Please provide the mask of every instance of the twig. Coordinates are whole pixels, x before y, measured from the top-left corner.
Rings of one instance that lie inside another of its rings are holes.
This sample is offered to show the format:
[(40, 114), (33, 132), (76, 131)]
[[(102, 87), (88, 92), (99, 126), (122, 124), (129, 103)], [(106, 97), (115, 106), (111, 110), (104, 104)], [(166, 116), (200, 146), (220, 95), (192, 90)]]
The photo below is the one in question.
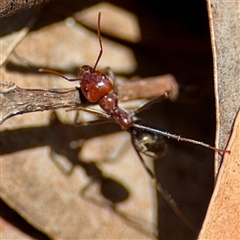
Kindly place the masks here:
[(81, 103), (78, 90), (76, 88), (60, 89), (51, 89), (47, 90), (39, 89), (24, 89), (19, 87), (12, 82), (1, 82), (0, 88), (1, 100), (0, 111), (1, 115), (0, 124), (1, 124), (9, 118), (17, 115), (31, 112), (48, 110), (52, 110), (60, 108), (64, 108), (73, 107)]
[(128, 100), (145, 98), (148, 99), (159, 96), (161, 96), (165, 93), (168, 92), (168, 96), (171, 101), (172, 99), (172, 101), (176, 99), (178, 95), (178, 84), (175, 79), (173, 75), (169, 74), (165, 74), (160, 76), (150, 77), (142, 79), (137, 79), (130, 81), (124, 81), (118, 80), (117, 83), (117, 88), (118, 98), (123, 101), (128, 101)]
[(29, 1), (18, 0), (12, 1), (14, 0), (1, 0), (0, 3), (0, 18), (5, 17), (7, 17), (19, 12), (26, 10), (45, 2), (46, 3), (50, 1), (48, 0), (27, 0)]
[[(1, 124), (8, 119), (16, 115), (33, 112), (58, 109), (63, 108), (73, 108), (82, 104), (81, 102), (80, 93), (78, 88), (45, 89), (26, 89), (18, 87), (14, 82), (1, 82), (0, 85), (0, 124)], [(168, 92), (171, 100), (174, 100), (178, 93), (178, 86), (173, 76), (169, 74), (161, 76), (154, 77), (131, 81), (117, 81), (117, 90), (120, 100), (128, 101), (135, 99), (147, 99), (156, 97)], [(151, 87), (146, 90), (146, 86), (151, 86)]]

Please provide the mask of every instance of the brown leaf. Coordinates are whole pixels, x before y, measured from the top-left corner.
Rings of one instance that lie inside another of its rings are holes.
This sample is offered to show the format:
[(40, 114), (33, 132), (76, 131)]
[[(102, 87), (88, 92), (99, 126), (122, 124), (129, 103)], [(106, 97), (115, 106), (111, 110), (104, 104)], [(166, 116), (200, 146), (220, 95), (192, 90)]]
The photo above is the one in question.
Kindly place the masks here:
[(240, 112), (239, 112), (234, 125), (230, 140), (227, 147), (231, 152), (231, 154), (225, 153), (223, 161), (220, 171), (218, 175), (216, 185), (203, 226), (200, 234), (199, 239), (239, 239), (240, 233), (240, 223), (239, 219), (240, 213), (240, 197), (240, 185), (239, 185), (240, 167)]

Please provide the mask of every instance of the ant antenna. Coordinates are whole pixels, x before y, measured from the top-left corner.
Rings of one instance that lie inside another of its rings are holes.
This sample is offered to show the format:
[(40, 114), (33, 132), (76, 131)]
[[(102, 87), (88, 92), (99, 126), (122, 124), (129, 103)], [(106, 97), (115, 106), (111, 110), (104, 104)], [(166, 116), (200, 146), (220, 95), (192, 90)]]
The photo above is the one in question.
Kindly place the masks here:
[[(101, 36), (100, 29), (101, 12), (99, 12), (98, 15), (98, 25), (97, 29), (99, 42), (100, 47), (100, 51), (95, 64), (93, 68), (92, 69), (91, 73), (93, 73), (95, 71), (98, 64), (101, 58), (103, 51)], [(41, 72), (50, 73), (58, 76), (63, 78), (68, 81), (72, 82), (75, 81), (79, 81), (79, 78), (77, 78), (71, 79), (66, 77), (60, 73), (56, 71), (51, 69), (41, 68), (37, 71)]]
[(103, 51), (101, 36), (100, 29), (101, 11), (100, 13), (99, 11), (98, 16), (98, 25), (97, 29), (98, 33), (98, 37), (100, 46), (100, 51), (95, 64), (92, 70), (92, 74), (96, 69), (97, 65), (102, 55)]

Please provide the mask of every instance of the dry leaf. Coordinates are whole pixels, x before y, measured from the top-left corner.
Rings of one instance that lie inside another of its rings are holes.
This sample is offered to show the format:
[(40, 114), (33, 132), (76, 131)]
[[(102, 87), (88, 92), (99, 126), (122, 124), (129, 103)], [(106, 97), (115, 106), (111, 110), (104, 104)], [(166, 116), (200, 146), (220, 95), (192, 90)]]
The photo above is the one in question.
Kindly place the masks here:
[(229, 139), (229, 135), (232, 131), (231, 139), (226, 148), (231, 150), (231, 154), (225, 154), (222, 165), (221, 166), (222, 156), (216, 153), (215, 158), (215, 174), (218, 176), (216, 186), (209, 207), (199, 239), (239, 239), (239, 203), (239, 162), (239, 115), (233, 128), (233, 123), (239, 110), (240, 102), (240, 70), (240, 60), (239, 15), (240, 6), (239, 2), (213, 1), (208, 0), (208, 5), (212, 43), (214, 62), (215, 90), (216, 98), (217, 122), (216, 141), (216, 146), (225, 147)]
[[(216, 147), (225, 148), (229, 138), (229, 134), (231, 130), (238, 110), (240, 106), (240, 56), (239, 19), (240, 5), (238, 1), (227, 2), (225, 1), (215, 1), (207, 0), (208, 6), (209, 14), (212, 45), (214, 65), (215, 96), (216, 98), (216, 115), (217, 119), (216, 140)], [(221, 164), (221, 157), (216, 153), (215, 166), (215, 173), (216, 175)]]
[(240, 235), (240, 223), (239, 219), (240, 213), (240, 197), (240, 185), (239, 185), (240, 167), (240, 112), (239, 112), (234, 125), (232, 134), (229, 142), (227, 148), (231, 150), (231, 154), (226, 153), (224, 157), (222, 165), (219, 173), (217, 178), (217, 182), (215, 188), (203, 226), (200, 234), (199, 239), (239, 239)]

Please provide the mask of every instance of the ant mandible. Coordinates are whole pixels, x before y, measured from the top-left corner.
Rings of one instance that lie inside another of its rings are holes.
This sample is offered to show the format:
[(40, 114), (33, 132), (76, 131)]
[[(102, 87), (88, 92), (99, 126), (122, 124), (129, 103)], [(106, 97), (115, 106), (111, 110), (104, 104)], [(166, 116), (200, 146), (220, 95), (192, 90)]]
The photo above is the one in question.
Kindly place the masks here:
[[(103, 53), (102, 40), (101, 41), (100, 26), (101, 12), (99, 12), (98, 17), (98, 28), (97, 28), (100, 47), (100, 51), (94, 66), (93, 68), (87, 65), (81, 67), (78, 72), (78, 77), (72, 79), (68, 78), (56, 71), (49, 69), (41, 69), (38, 71), (54, 74), (61, 77), (70, 82), (76, 81), (80, 81), (80, 89), (87, 101), (91, 103), (98, 103), (99, 105), (105, 112), (96, 111), (85, 107), (78, 106), (73, 110), (81, 110), (92, 113), (97, 114), (101, 117), (110, 119), (119, 124), (121, 128), (128, 131), (131, 135), (132, 143), (144, 167), (156, 185), (157, 190), (177, 215), (183, 222), (187, 226), (195, 232), (196, 232), (196, 228), (178, 208), (176, 202), (169, 193), (164, 190), (156, 178), (155, 174), (152, 171), (145, 163), (139, 151), (149, 156), (162, 155), (165, 149), (165, 144), (162, 137), (172, 138), (181, 141), (193, 143), (213, 150), (219, 152), (229, 152), (231, 151), (216, 148), (202, 142), (191, 139), (181, 137), (181, 136), (162, 131), (145, 126), (142, 125), (140, 120), (135, 116), (136, 112), (132, 112), (130, 113), (119, 107), (117, 95), (113, 91), (113, 84), (106, 75), (96, 69), (96, 68)], [(165, 92), (165, 97), (167, 97), (169, 93)]]

